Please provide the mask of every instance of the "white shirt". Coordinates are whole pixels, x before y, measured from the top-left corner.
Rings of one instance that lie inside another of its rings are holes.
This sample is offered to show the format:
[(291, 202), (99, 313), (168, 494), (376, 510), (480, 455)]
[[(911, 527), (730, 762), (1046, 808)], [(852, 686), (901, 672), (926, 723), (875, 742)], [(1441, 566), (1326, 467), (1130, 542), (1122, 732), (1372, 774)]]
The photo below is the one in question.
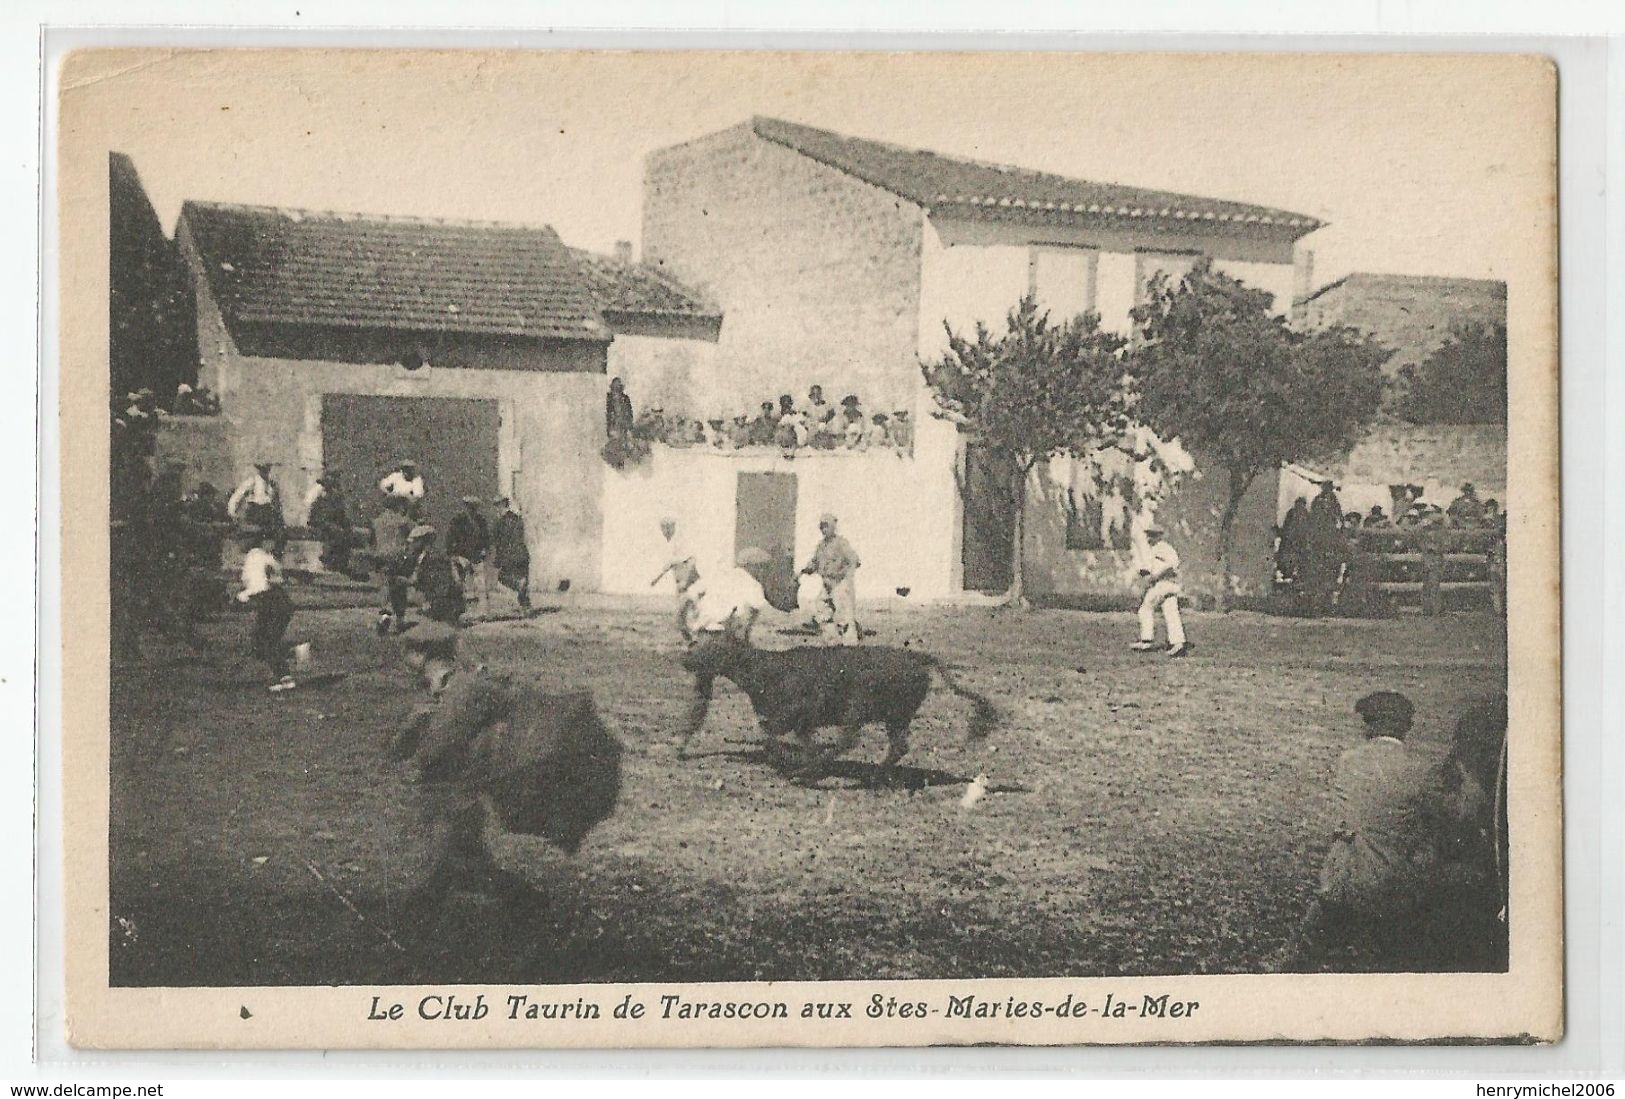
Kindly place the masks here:
[(241, 568), (241, 577), (243, 588), (236, 598), (245, 603), (253, 596), (267, 591), (273, 583), (281, 583), (281, 569), (274, 555), (260, 547), (253, 547), (245, 555)]
[(734, 566), (701, 579), (697, 585), (701, 588), (696, 601), (696, 614), (691, 627), (698, 632), (721, 632), (736, 611), (747, 618), (767, 607), (768, 603), (760, 583), (745, 569)]
[(417, 477), (409, 478), (399, 469), (382, 478), (378, 487), (387, 495), (415, 500), (423, 498), (425, 494), (425, 487), (421, 472)]
[(1161, 541), (1149, 547), (1144, 555), (1141, 567), (1146, 570), (1150, 577), (1162, 580), (1177, 580), (1177, 570), (1180, 562), (1178, 554), (1167, 541)]
[(238, 485), (228, 501), (227, 508), (228, 514), (234, 517), (238, 515), (240, 507), (245, 503), (260, 505), (275, 503), (275, 493), (272, 484), (256, 472)]

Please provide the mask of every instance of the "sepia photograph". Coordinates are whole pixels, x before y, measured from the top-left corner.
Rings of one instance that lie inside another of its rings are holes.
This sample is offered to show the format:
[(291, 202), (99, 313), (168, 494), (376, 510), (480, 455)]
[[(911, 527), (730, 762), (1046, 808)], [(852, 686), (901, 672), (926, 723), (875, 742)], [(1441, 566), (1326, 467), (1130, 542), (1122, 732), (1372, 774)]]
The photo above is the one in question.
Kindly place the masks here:
[[(105, 323), (105, 339), (64, 340), (64, 537), (80, 618), (68, 629), (70, 982), (87, 1044), (423, 1044), (432, 1024), (467, 1024), (452, 1044), (818, 1044), (1451, 1038), (1551, 1040), (1562, 1034), (1557, 558), (1555, 70), (1541, 58), (1494, 55), (685, 53), (307, 50), (83, 50), (63, 62), (58, 96), (64, 331)], [(121, 1038), (98, 1003), (154, 990), (230, 990), (217, 1019)], [(306, 989), (362, 1035), (249, 1033)], [(1452, 1010), (1381, 1022), (1401, 987), (1448, 990)], [(1291, 992), (1256, 1029), (1244, 1004), (1275, 987)]]

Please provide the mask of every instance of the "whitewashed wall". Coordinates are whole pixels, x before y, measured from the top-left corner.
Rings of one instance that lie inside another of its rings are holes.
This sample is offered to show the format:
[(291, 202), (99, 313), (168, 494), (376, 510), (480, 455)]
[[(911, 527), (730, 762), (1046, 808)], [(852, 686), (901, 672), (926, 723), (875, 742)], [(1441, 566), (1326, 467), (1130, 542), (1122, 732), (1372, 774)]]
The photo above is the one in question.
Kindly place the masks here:
[[(648, 595), (650, 579), (664, 566), (665, 550), (658, 522), (669, 515), (695, 552), (702, 572), (733, 562), (738, 475), (743, 472), (793, 473), (797, 480), (796, 557), (798, 567), (806, 562), (819, 538), (818, 515), (832, 511), (863, 562), (857, 578), (860, 600), (895, 596), (895, 588), (909, 587), (909, 600), (938, 599), (953, 593), (957, 541), (949, 527), (956, 514), (952, 474), (954, 431), (949, 425), (928, 420), (917, 434), (912, 458), (893, 450), (815, 452), (788, 459), (775, 449), (717, 450), (655, 446), (649, 459), (633, 469), (606, 472), (601, 573), (605, 592)], [(670, 579), (655, 590), (671, 592)]]

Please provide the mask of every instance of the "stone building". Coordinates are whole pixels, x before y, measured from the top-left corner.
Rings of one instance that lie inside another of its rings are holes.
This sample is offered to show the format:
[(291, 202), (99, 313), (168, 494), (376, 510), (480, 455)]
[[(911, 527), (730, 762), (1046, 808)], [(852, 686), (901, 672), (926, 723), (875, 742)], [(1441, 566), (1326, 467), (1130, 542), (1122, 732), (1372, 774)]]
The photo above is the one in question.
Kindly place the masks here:
[(1295, 304), (1294, 319), (1301, 326), (1312, 329), (1334, 326), (1351, 327), (1371, 335), (1395, 353), (1382, 365), (1386, 375), (1393, 378), (1407, 365), (1419, 364), (1447, 340), (1456, 326), (1465, 324), (1506, 325), (1506, 283), (1493, 280), (1356, 272), (1318, 288)]
[[(1318, 469), (1292, 468), (1283, 475), (1278, 495), (1278, 511), (1282, 516), (1299, 495), (1313, 495), (1315, 479), (1330, 477), (1338, 483), (1344, 509), (1365, 513), (1374, 505), (1390, 510), (1393, 485), (1421, 486), (1424, 500), (1445, 508), (1465, 483), (1473, 483), (1478, 496), (1505, 502), (1507, 431), (1505, 423), (1412, 424), (1386, 414), (1371, 428), (1348, 456)], [(1343, 325), (1367, 333), (1395, 352), (1383, 365), (1385, 375), (1392, 380), (1407, 366), (1421, 363), (1445, 342), (1459, 325), (1506, 326), (1507, 284), (1496, 280), (1355, 272), (1318, 289), (1295, 304), (1295, 322), (1309, 329)]]
[[(934, 418), (918, 365), (946, 349), (945, 322), (964, 332), (980, 321), (998, 330), (1007, 311), (1029, 292), (1055, 314), (1099, 311), (1106, 327), (1127, 332), (1132, 309), (1154, 272), (1184, 273), (1199, 256), (1270, 294), (1284, 313), (1300, 286), (1295, 243), (1320, 225), (1311, 217), (1256, 205), (1093, 182), (940, 155), (757, 117), (738, 126), (650, 154), (645, 167), (643, 259), (714, 301), (725, 316), (709, 369), (694, 372), (685, 415), (749, 411), (782, 393), (800, 398), (817, 382), (832, 401), (850, 392), (868, 408), (909, 411), (916, 427), (908, 453), (833, 453), (787, 458), (770, 450), (720, 456), (658, 449), (651, 461), (608, 479), (604, 579), (612, 590), (638, 591), (658, 556), (657, 511), (675, 512), (705, 556), (721, 560), (743, 543), (769, 546), (785, 565), (805, 558), (816, 540), (819, 512), (833, 510), (864, 557), (861, 591), (940, 599), (1007, 588), (1013, 516), (980, 457), (950, 424)], [(1131, 591), (1131, 541), (1124, 501), (1076, 462), (1057, 462), (1033, 475), (1023, 552), (1029, 593), (1060, 599), (1122, 598)], [(1217, 536), (1223, 476), (1187, 476), (1159, 513), (1186, 559), (1187, 588), (1210, 595), (1218, 586)], [(1245, 593), (1267, 588), (1276, 483), (1255, 486), (1238, 519), (1238, 583)]]
[(715, 345), (719, 317), (668, 278), (621, 259), (570, 251), (550, 227), (367, 216), (188, 201), (175, 234), (196, 291), (200, 381), (221, 397), (224, 468), (209, 479), (228, 486), (259, 461), (275, 461), (290, 524), (302, 524), (305, 491), (323, 470), (341, 474), (363, 521), (379, 506), (378, 481), (402, 457), (418, 461), (428, 486), (427, 517), (442, 528), (463, 495), (510, 495), (528, 519), (534, 583), (566, 580), (586, 591), (601, 586), (606, 370), (645, 370), (647, 362), (696, 361)]

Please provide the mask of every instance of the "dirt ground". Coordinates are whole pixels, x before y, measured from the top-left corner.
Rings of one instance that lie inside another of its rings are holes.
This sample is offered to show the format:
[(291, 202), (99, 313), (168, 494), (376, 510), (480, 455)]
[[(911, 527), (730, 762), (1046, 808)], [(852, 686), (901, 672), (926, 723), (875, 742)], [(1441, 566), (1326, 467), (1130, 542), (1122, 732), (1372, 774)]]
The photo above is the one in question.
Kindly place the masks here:
[[(1414, 750), (1437, 756), (1465, 699), (1505, 686), (1504, 623), (1488, 615), (1359, 622), (1191, 614), (1192, 659), (1131, 654), (1128, 614), (909, 608), (870, 614), (875, 643), (922, 645), (999, 704), (1005, 723), (984, 743), (965, 742), (969, 705), (936, 687), (917, 719), (902, 790), (870, 790), (863, 784), (884, 749), (879, 728), (821, 788), (795, 787), (762, 761), (747, 701), (726, 683), (688, 762), (670, 744), (691, 692), (667, 613), (571, 605), (531, 620), (476, 624), (464, 634), (465, 652), (498, 668), (590, 690), (627, 749), (620, 807), (572, 860), (533, 840), (503, 839), (498, 857), (536, 886), (535, 903), (514, 909), (469, 892), (424, 909), (408, 898), (427, 870), (430, 798), (382, 748), (416, 699), (394, 640), (374, 636), (370, 610), (302, 607), (289, 635), (314, 642), (318, 671), (344, 677), (284, 694), (266, 692), (264, 670), (247, 659), (247, 616), (226, 615), (204, 628), (211, 646), (199, 656), (153, 642), (143, 661), (115, 668), (112, 690), (111, 977), (122, 986), (1089, 976), (1257, 971), (1288, 938), (1308, 897), (1332, 821), (1327, 784), (1337, 755), (1361, 736), (1351, 703), (1370, 689), (1401, 689), (1417, 703)], [(758, 639), (773, 648), (806, 642), (773, 621)], [(960, 807), (967, 783), (983, 773), (991, 793), (972, 809)]]

